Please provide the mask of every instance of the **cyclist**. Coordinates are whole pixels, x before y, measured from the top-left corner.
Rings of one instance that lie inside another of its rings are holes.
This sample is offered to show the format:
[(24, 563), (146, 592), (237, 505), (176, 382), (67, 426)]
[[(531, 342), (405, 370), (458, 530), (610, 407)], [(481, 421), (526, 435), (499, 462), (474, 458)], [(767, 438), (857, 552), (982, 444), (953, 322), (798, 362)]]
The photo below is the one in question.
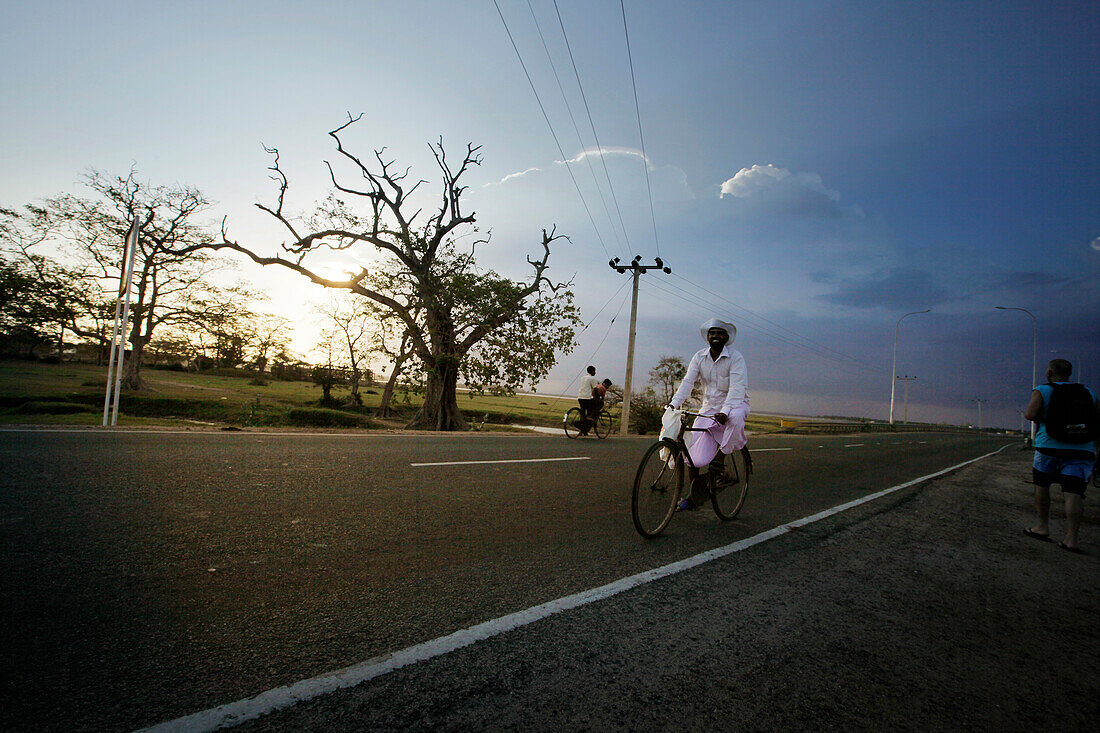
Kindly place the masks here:
[(587, 374), (581, 377), (578, 395), (578, 401), (581, 412), (581, 419), (576, 423), (581, 435), (586, 435), (598, 415), (602, 402), (598, 395), (597, 387), (601, 384), (595, 377), (596, 368), (591, 365), (587, 367)]
[[(688, 400), (697, 381), (701, 382), (703, 394), (702, 405), (692, 427), (703, 432), (695, 432), (689, 452), (693, 466), (707, 466), (716, 461), (708, 470), (722, 471), (724, 467), (724, 455), (740, 449), (747, 444), (744, 428), (749, 411), (746, 364), (741, 353), (730, 347), (736, 336), (736, 328), (733, 324), (713, 318), (701, 325), (700, 332), (708, 346), (695, 353), (691, 359), (684, 378), (670, 402), (671, 407), (678, 409)], [(679, 505), (679, 510), (695, 510), (706, 500), (705, 483), (699, 469), (694, 467), (690, 469), (691, 493)]]

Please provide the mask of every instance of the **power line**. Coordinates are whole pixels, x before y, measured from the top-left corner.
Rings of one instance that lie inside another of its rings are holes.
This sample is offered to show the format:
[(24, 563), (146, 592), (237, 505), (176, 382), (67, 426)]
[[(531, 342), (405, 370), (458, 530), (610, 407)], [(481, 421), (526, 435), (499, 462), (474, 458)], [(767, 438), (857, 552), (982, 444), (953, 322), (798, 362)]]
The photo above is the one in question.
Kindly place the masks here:
[(497, 1), (493, 0), (496, 9), (519, 61), (540, 109), (547, 124), (556, 146), (577, 191), (605, 255), (610, 256), (583, 195), (567, 158), (558, 139), (548, 115), (525, 64)]
[(810, 339), (747, 308), (734, 303), (720, 294), (713, 291), (678, 274), (674, 275), (694, 288), (701, 290), (717, 298), (725, 304), (773, 327), (787, 333), (792, 337), (803, 342), (812, 348), (830, 352), (840, 359), (851, 361), (851, 356), (817, 343)]
[[(578, 140), (579, 150), (584, 150), (585, 145), (563, 85), (554, 63), (545, 38), (530, 0), (528, 0), (528, 6), (558, 87)], [(613, 222), (607, 202), (592, 165), (588, 163), (585, 167), (589, 170), (595, 188), (599, 196), (611, 227), (611, 231), (620, 250), (623, 250), (623, 246)], [(569, 165), (568, 161), (563, 160), (563, 164)]]
[(591, 113), (571, 48), (558, 5), (557, 0), (554, 0), (554, 7), (565, 42), (567, 50), (590, 125), (611, 195), (627, 246), (629, 255), (630, 244), (629, 237), (621, 211), (607, 167), (602, 145), (600, 144)]
[[(752, 325), (758, 332), (774, 341), (808, 351), (820, 358), (855, 367), (870, 372), (881, 373), (876, 369), (845, 355), (834, 356), (815, 346), (797, 342), (765, 326), (753, 323)], [(695, 294), (687, 295), (682, 291), (666, 289), (652, 281), (649, 285), (696, 307), (701, 307), (705, 309), (712, 309), (716, 308), (715, 304)]]
[(655, 220), (651, 183), (648, 169), (649, 163), (646, 153), (638, 100), (637, 89), (630, 45), (624, 1), (620, 0), (623, 20), (623, 26), (635, 104), (636, 117), (638, 123), (639, 137), (645, 174), (654, 240), (657, 256), (661, 256)]

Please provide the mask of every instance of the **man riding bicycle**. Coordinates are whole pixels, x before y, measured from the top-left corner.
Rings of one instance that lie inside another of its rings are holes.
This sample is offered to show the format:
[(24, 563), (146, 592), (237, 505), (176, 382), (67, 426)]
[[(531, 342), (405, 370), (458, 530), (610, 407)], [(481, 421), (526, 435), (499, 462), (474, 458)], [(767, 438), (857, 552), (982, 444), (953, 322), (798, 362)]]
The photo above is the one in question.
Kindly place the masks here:
[(702, 383), (703, 399), (699, 414), (693, 424), (695, 438), (689, 449), (692, 466), (690, 470), (691, 494), (678, 505), (680, 510), (695, 510), (706, 500), (705, 477), (700, 475), (699, 467), (711, 465), (708, 470), (719, 471), (724, 470), (724, 455), (746, 446), (745, 421), (750, 412), (747, 388), (747, 373), (744, 358), (740, 352), (730, 347), (736, 336), (736, 327), (732, 324), (713, 318), (701, 325), (700, 332), (708, 346), (693, 355), (684, 378), (670, 402), (671, 407), (678, 409), (687, 401), (697, 381)]
[(578, 401), (581, 411), (581, 420), (578, 421), (577, 426), (580, 430), (582, 435), (587, 435), (588, 431), (598, 417), (602, 404), (602, 400), (598, 390), (600, 383), (595, 377), (596, 368), (591, 365), (587, 367), (587, 374), (581, 377), (578, 395)]

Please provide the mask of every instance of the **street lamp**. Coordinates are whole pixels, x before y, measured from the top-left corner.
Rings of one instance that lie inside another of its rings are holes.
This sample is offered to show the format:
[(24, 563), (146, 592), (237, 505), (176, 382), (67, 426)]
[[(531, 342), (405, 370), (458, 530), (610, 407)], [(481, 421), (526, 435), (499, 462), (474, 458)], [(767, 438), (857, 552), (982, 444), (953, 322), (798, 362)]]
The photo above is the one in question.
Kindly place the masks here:
[(921, 311), (906, 313), (898, 319), (895, 329), (895, 335), (893, 349), (893, 360), (891, 384), (891, 394), (890, 403), (889, 422), (892, 426), (894, 422), (895, 388), (897, 379), (896, 364), (898, 333), (901, 321), (908, 316), (927, 313), (931, 312), (931, 309), (926, 309)]
[[(1023, 308), (1013, 307), (996, 306), (995, 308), (999, 310), (1015, 310), (1023, 312), (1030, 316), (1033, 320), (1033, 349), (1032, 372), (1031, 387), (1033, 390), (1037, 383), (1037, 346), (1038, 324), (1037, 317), (1029, 311)], [(1033, 421), (1031, 424), (1031, 440), (1033, 446), (1036, 434), (1036, 425)]]

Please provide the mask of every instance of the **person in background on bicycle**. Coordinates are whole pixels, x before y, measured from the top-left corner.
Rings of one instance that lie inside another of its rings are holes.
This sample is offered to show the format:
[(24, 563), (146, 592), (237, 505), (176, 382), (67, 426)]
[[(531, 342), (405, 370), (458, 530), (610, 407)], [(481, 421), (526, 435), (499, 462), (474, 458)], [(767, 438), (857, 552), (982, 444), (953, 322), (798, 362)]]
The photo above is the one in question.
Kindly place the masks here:
[(600, 383), (595, 377), (596, 368), (591, 365), (587, 367), (587, 374), (581, 377), (578, 395), (578, 401), (581, 411), (581, 419), (577, 425), (582, 435), (587, 435), (588, 431), (598, 416), (601, 404), (597, 394), (597, 388)]
[[(723, 470), (725, 455), (746, 446), (745, 421), (750, 412), (747, 388), (747, 372), (744, 358), (740, 352), (730, 347), (736, 336), (736, 327), (732, 324), (713, 318), (701, 325), (700, 332), (708, 347), (696, 352), (691, 359), (684, 378), (670, 402), (671, 407), (678, 409), (688, 400), (697, 381), (701, 382), (703, 396), (700, 416), (695, 419), (693, 428), (703, 431), (693, 433), (694, 439), (689, 449), (692, 466), (708, 466), (717, 457), (717, 462), (708, 470)], [(690, 468), (691, 494), (678, 505), (681, 510), (694, 510), (705, 501), (704, 478), (698, 468)]]

